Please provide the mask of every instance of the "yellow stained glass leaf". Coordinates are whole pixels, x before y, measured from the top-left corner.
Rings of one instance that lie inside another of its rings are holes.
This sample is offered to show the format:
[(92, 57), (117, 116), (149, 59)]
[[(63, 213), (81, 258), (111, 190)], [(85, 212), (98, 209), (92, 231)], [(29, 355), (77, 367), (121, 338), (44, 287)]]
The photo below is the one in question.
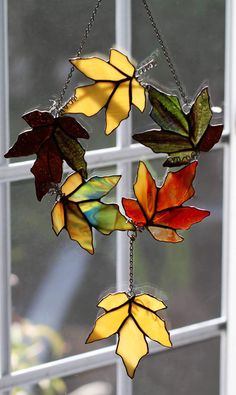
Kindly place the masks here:
[(73, 191), (81, 185), (83, 180), (82, 179), (81, 175), (77, 172), (76, 172), (71, 175), (67, 177), (61, 188), (62, 194), (66, 196), (73, 192)]
[(128, 297), (126, 293), (123, 292), (121, 293), (110, 294), (104, 298), (99, 302), (97, 306), (104, 309), (104, 310), (108, 311), (112, 309), (116, 308), (122, 305), (127, 302), (129, 298)]
[(124, 74), (119, 71), (110, 64), (103, 60), (96, 57), (91, 57), (93, 58), (73, 59), (70, 60), (72, 64), (86, 76), (96, 81), (102, 80), (109, 81), (119, 81), (125, 78)]
[(156, 314), (142, 307), (137, 306), (133, 302), (131, 309), (131, 313), (137, 322), (138, 324), (145, 334), (147, 336), (151, 339), (161, 344), (166, 347), (171, 347), (172, 345), (170, 341), (170, 337), (165, 325), (165, 322), (159, 318)]
[(92, 231), (88, 223), (85, 218), (76, 204), (72, 203), (68, 203), (65, 207), (66, 217), (67, 218), (66, 223), (66, 227), (71, 239), (78, 242), (82, 248), (86, 249), (89, 253), (94, 254)]
[(71, 102), (67, 103), (63, 110), (65, 114), (66, 113), (82, 113), (88, 116), (92, 116), (99, 112), (107, 103), (111, 94), (115, 88), (115, 84), (111, 82), (97, 82), (97, 83), (81, 87), (76, 88), (75, 93), (75, 98)]
[[(172, 347), (170, 340), (169, 335), (164, 322), (153, 311), (149, 310), (149, 306), (155, 309), (159, 309), (165, 307), (164, 303), (150, 295), (143, 294), (132, 297), (122, 291), (121, 293), (110, 294), (103, 299), (98, 303), (98, 307), (101, 307), (107, 312), (97, 319), (95, 326), (88, 338), (88, 342), (96, 341), (118, 332), (119, 338), (117, 346), (116, 353), (121, 356), (129, 376), (133, 378), (137, 366), (141, 358), (148, 353), (148, 346), (145, 335), (149, 337), (163, 345), (168, 347)], [(137, 302), (144, 303), (138, 305)]]
[(116, 185), (119, 181), (121, 177), (122, 176), (109, 176), (101, 177), (95, 176), (90, 179), (85, 183), (70, 196), (69, 200), (75, 202), (81, 202), (87, 200), (97, 200), (101, 198), (111, 191)]
[(159, 227), (155, 226), (149, 226), (148, 229), (154, 238), (159, 241), (177, 243), (177, 242), (181, 242), (183, 241), (183, 237), (179, 236), (176, 231), (172, 229)]
[(130, 109), (131, 104), (130, 89), (129, 90), (130, 85), (130, 81), (125, 81), (127, 82), (120, 83), (119, 87), (116, 90), (111, 98), (107, 108), (106, 115), (106, 128), (105, 130), (106, 134), (110, 134), (113, 130), (119, 126), (120, 122), (128, 117)]
[(134, 299), (135, 302), (141, 305), (143, 305), (145, 306), (154, 312), (159, 310), (166, 309), (166, 305), (160, 300), (150, 295), (146, 294), (143, 294), (136, 296)]
[(51, 217), (52, 215), (52, 225), (53, 229), (57, 235), (59, 234), (65, 225), (64, 210), (63, 204), (59, 202), (57, 202), (54, 206), (52, 210)]
[(130, 316), (123, 325), (120, 331), (119, 336), (119, 340), (117, 348), (116, 353), (121, 356), (127, 371), (128, 375), (132, 378), (134, 377), (135, 371), (140, 360), (144, 356), (148, 353), (148, 347), (145, 338), (143, 334), (136, 325), (132, 318)]
[(144, 111), (146, 104), (145, 90), (135, 78), (133, 78), (132, 81), (132, 104), (134, 105), (142, 112)]
[(109, 134), (119, 126), (120, 122), (128, 117), (132, 103), (143, 112), (145, 105), (145, 90), (135, 78), (135, 68), (124, 54), (114, 49), (110, 50), (110, 58), (108, 62), (98, 58), (76, 59), (71, 60), (74, 66), (76, 67), (88, 77), (96, 81), (94, 84), (76, 88), (74, 96), (64, 107), (62, 110), (63, 113), (82, 113), (88, 116), (92, 116), (99, 112), (104, 107), (106, 111), (106, 124), (105, 133)]
[(98, 318), (93, 329), (91, 333), (85, 343), (89, 343), (106, 338), (116, 333), (119, 329), (122, 323), (126, 318), (128, 315), (128, 310), (129, 306), (125, 304), (125, 306), (111, 312), (106, 313)]
[(146, 166), (143, 162), (140, 162), (139, 165), (137, 179), (135, 184), (134, 185), (134, 191), (139, 203), (143, 209), (144, 212), (148, 220), (152, 217), (154, 213), (156, 208), (156, 204), (157, 188), (154, 180), (148, 170)]
[(110, 51), (110, 55), (109, 62), (110, 64), (116, 67), (123, 72), (128, 76), (131, 77), (133, 76), (135, 71), (135, 67), (131, 64), (127, 56), (126, 56), (122, 53), (119, 51), (115, 49), (111, 49)]

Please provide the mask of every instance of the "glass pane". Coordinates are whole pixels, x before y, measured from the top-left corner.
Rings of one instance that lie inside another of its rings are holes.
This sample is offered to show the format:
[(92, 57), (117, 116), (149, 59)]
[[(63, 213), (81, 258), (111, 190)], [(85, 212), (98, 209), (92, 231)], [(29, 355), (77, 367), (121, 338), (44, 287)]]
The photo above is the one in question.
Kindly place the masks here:
[[(168, 307), (164, 314), (167, 320), (168, 328), (179, 327), (200, 321), (210, 319), (220, 315), (221, 292), (222, 214), (222, 191), (223, 151), (219, 149), (211, 152), (207, 155), (201, 155), (194, 184), (196, 192), (195, 197), (184, 204), (186, 206), (194, 206), (211, 211), (211, 215), (200, 223), (193, 225), (189, 231), (178, 231), (184, 238), (184, 242), (174, 244), (155, 241), (147, 230), (139, 235), (135, 245), (135, 281), (140, 290), (150, 292), (161, 298), (167, 303)], [(148, 164), (153, 176), (161, 181), (166, 170), (161, 166), (163, 161), (157, 160), (146, 162)], [(136, 163), (133, 170), (136, 172)]]
[[(175, 66), (177, 73), (186, 92), (190, 99), (194, 97), (199, 89), (205, 85), (209, 85), (211, 98), (213, 106), (224, 107), (224, 62), (225, 40), (225, 0), (219, 0), (212, 1), (206, 0), (197, 1), (193, 0), (185, 1), (186, 0), (163, 1), (150, 0), (149, 3), (153, 16), (162, 35), (163, 40), (167, 47), (172, 61)], [(159, 51), (159, 58), (157, 67), (148, 72), (149, 80), (159, 88), (171, 93), (179, 94), (165, 58), (163, 54), (145, 10), (141, 3), (132, 9), (133, 15), (133, 56), (140, 62), (148, 56), (157, 48)], [(141, 131), (145, 128), (152, 128), (156, 125), (149, 116), (145, 117), (135, 110), (134, 125), (134, 131)], [(223, 120), (223, 113), (216, 114), (214, 119), (218, 122)], [(146, 112), (147, 116), (150, 109), (148, 107)]]
[(142, 361), (136, 374), (134, 381), (134, 395), (150, 394), (173, 395), (219, 395), (219, 369), (220, 347), (220, 340), (217, 338), (206, 341), (148, 357)]
[(60, 378), (49, 380), (43, 380), (36, 385), (25, 386), (20, 388), (16, 388), (12, 391), (12, 395), (63, 395), (67, 394), (74, 395), (116, 395), (116, 367), (112, 365), (107, 367), (92, 370), (84, 373), (71, 376), (64, 378)]
[[(49, 100), (57, 98), (61, 91), (71, 66), (68, 60), (75, 55), (96, 2), (92, 0), (84, 0), (80, 1), (74, 0), (66, 1), (48, 0), (24, 0), (20, 2), (16, 0), (10, 0), (8, 4), (9, 20), (9, 35), (10, 99), (11, 143), (14, 142), (19, 132), (29, 127), (21, 118), (22, 114), (36, 108), (47, 109), (53, 104)], [(106, 2), (104, 11), (102, 6), (97, 15), (95, 23), (83, 51), (84, 56), (90, 55), (96, 52), (106, 57), (109, 53), (109, 49), (115, 41), (115, 34), (114, 23), (115, 19), (114, 2)], [(115, 132), (109, 138), (104, 135), (105, 116), (104, 112), (95, 118), (79, 117), (90, 133), (90, 141), (82, 141), (83, 145), (90, 150), (112, 146), (115, 142)], [(66, 95), (66, 101), (73, 93), (74, 87), (84, 80), (80, 72), (75, 71)]]
[[(57, 238), (51, 228), (50, 213), (54, 198), (46, 196), (41, 203), (36, 201), (33, 180), (26, 181), (12, 183), (11, 194), (12, 220), (12, 281), (14, 285), (12, 290), (13, 304), (12, 346), (13, 366), (14, 370), (66, 356), (84, 352), (97, 348), (107, 346), (115, 342), (114, 338), (85, 345), (85, 341), (92, 327), (98, 312), (96, 305), (99, 298), (111, 287), (115, 287), (115, 266), (116, 240), (115, 233), (108, 237), (94, 230), (95, 244), (95, 254), (91, 255), (84, 250), (75, 242), (69, 239), (68, 234), (64, 230)], [(103, 170), (104, 174), (114, 173), (112, 169)], [(112, 195), (108, 199), (109, 201), (113, 199)], [(102, 174), (101, 170), (95, 174)]]

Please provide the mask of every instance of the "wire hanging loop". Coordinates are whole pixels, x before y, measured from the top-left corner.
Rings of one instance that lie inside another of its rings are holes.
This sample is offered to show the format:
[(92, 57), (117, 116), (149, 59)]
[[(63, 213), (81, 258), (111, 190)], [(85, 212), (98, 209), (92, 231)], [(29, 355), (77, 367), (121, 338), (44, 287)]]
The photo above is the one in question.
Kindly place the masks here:
[(182, 98), (186, 108), (188, 108), (190, 104), (190, 100), (189, 99), (185, 92), (185, 90), (174, 66), (174, 65), (171, 60), (167, 47), (164, 43), (163, 39), (155, 21), (154, 20), (153, 16), (149, 7), (146, 0), (142, 0), (142, 2), (146, 10), (149, 19), (154, 30), (156, 36), (168, 65), (174, 80)]
[[(78, 58), (81, 54), (90, 32), (93, 26), (97, 12), (101, 4), (102, 0), (97, 0), (97, 2), (92, 12), (92, 14), (89, 20), (88, 24), (85, 29), (84, 34), (79, 47), (77, 50), (76, 55)], [(76, 67), (72, 66), (69, 72), (64, 85), (61, 92), (60, 91), (59, 98), (54, 102), (53, 106), (53, 110), (56, 114), (57, 117), (60, 113), (60, 111), (65, 94), (68, 87), (72, 78), (73, 73)]]
[(135, 231), (128, 231), (127, 234), (129, 238), (129, 284), (128, 293), (130, 297), (134, 296), (135, 295), (134, 288), (134, 243), (137, 237), (137, 230), (133, 230)]

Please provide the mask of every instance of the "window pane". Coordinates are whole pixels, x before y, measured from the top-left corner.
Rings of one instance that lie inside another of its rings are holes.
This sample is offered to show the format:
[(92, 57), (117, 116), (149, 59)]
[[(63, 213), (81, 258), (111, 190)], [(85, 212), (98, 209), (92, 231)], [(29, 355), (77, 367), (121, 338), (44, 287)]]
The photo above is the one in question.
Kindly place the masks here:
[[(217, 149), (207, 155), (201, 155), (196, 177), (194, 183), (196, 194), (194, 198), (184, 204), (210, 210), (212, 214), (200, 223), (195, 225), (188, 231), (179, 231), (184, 237), (184, 242), (175, 244), (158, 242), (152, 238), (148, 231), (139, 234), (135, 246), (135, 281), (140, 290), (148, 291), (165, 300), (168, 306), (165, 314), (169, 328), (182, 326), (220, 316), (221, 286), (221, 264), (222, 216), (222, 174), (223, 150)], [(154, 178), (161, 175), (160, 181), (165, 171), (161, 165), (163, 161), (154, 160), (147, 162)], [(136, 164), (133, 169), (136, 173)]]
[[(225, 40), (225, 0), (217, 0), (213, 1), (205, 0), (198, 1), (194, 0), (162, 1), (150, 0), (149, 2), (151, 11), (163, 38), (164, 42), (167, 46), (171, 59), (175, 66), (179, 77), (188, 96), (192, 99), (196, 94), (199, 89), (205, 85), (209, 85), (212, 102), (214, 106), (224, 107), (224, 62)], [(133, 55), (139, 62), (148, 56), (157, 48), (159, 49), (159, 60), (156, 68), (147, 73), (154, 85), (165, 91), (179, 94), (175, 83), (161, 49), (145, 11), (141, 4), (137, 4), (133, 9), (133, 51)], [(145, 117), (137, 111), (135, 111), (134, 126), (134, 130), (141, 131), (145, 128), (155, 127), (156, 124), (152, 121), (150, 117)], [(215, 114), (215, 121), (223, 121), (223, 113), (219, 114)], [(150, 109), (147, 107), (147, 116)]]
[(36, 385), (31, 385), (27, 387), (15, 388), (12, 393), (12, 395), (44, 395), (48, 394), (53, 395), (63, 395), (67, 394), (74, 395), (116, 395), (116, 367), (112, 365), (107, 367), (92, 370), (84, 373), (71, 376), (64, 378), (59, 378), (51, 380), (43, 380)]
[[(8, 4), (9, 12), (9, 30), (10, 104), (11, 142), (13, 143), (18, 133), (30, 127), (21, 119), (22, 114), (35, 108), (48, 109), (51, 104), (48, 99), (54, 99), (59, 95), (71, 66), (68, 59), (74, 57), (81, 40), (95, 4), (94, 0), (71, 1), (43, 0), (39, 1), (35, 0), (10, 0)], [(98, 12), (96, 20), (83, 51), (84, 55), (99, 53), (106, 57), (109, 53), (109, 49), (115, 41), (114, 23), (115, 19), (114, 2), (106, 2), (104, 12), (103, 4)], [(104, 112), (95, 118), (79, 117), (91, 133), (90, 141), (86, 142), (87, 148), (94, 149), (107, 147), (115, 144), (115, 134), (107, 138), (103, 132), (105, 121)], [(75, 71), (66, 95), (66, 100), (73, 94), (73, 90), (80, 82), (85, 80), (80, 72)], [(86, 79), (86, 84), (92, 82)]]
[(146, 394), (177, 395), (215, 395), (219, 394), (219, 370), (220, 342), (218, 338), (191, 345), (178, 349), (151, 356), (142, 361), (134, 379), (134, 395), (143, 395), (145, 390)]
[[(12, 291), (14, 312), (12, 332), (14, 370), (17, 369), (54, 359), (87, 351), (112, 344), (114, 339), (109, 339), (89, 345), (85, 345), (85, 341), (92, 327), (98, 312), (96, 305), (99, 298), (103, 296), (108, 289), (115, 287), (115, 262), (116, 240), (115, 233), (107, 237), (94, 230), (95, 244), (95, 255), (91, 255), (84, 250), (75, 242), (70, 240), (66, 231), (62, 231), (58, 238), (51, 229), (50, 214), (54, 198), (46, 196), (40, 204), (35, 198), (33, 180), (28, 180), (23, 182), (16, 182), (12, 184), (11, 193), (12, 219), (12, 271), (14, 275), (12, 281), (15, 285)], [(106, 169), (103, 174), (110, 174), (114, 172), (110, 169)], [(114, 201), (112, 196), (107, 199)], [(102, 174), (101, 170), (95, 174)]]

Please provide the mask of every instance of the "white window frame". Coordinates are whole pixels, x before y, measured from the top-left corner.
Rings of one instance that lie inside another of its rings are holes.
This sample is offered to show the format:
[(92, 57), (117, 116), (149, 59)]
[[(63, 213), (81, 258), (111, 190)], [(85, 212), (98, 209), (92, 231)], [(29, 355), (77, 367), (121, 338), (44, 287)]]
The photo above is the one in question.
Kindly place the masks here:
[[(5, 395), (10, 393), (12, 388), (26, 385), (30, 383), (36, 383), (45, 378), (64, 377), (107, 366), (113, 364), (117, 364), (117, 395), (132, 395), (132, 382), (127, 376), (125, 371), (115, 352), (115, 346), (111, 346), (14, 372), (10, 371), (10, 334), (11, 312), (10, 267), (10, 198), (9, 191), (10, 182), (31, 178), (30, 168), (33, 161), (27, 161), (11, 164), (2, 157), (9, 146), (9, 110), (8, 63), (7, 0), (0, 0), (0, 52), (3, 57), (0, 64), (0, 130), (1, 134), (0, 145), (0, 210), (1, 214), (0, 229), (0, 393)], [(233, 172), (236, 167), (236, 136), (235, 132), (236, 118), (236, 2), (232, 0), (226, 0), (226, 30), (225, 95), (225, 135), (230, 137), (230, 144), (226, 141), (215, 148), (224, 148), (224, 184), (223, 235), (222, 278), (222, 302), (221, 317), (176, 329), (171, 331), (171, 337), (175, 348), (219, 336), (221, 340), (220, 395), (235, 395), (236, 318), (235, 310), (236, 290), (236, 265), (235, 261), (236, 253), (235, 227), (236, 217), (236, 178)], [(87, 152), (86, 158), (90, 169), (112, 165), (117, 166), (118, 172), (123, 175), (123, 180), (117, 191), (118, 200), (131, 189), (131, 166), (133, 161), (137, 161), (141, 158), (149, 159), (157, 157), (149, 149), (138, 144), (131, 144), (132, 119), (130, 118), (119, 127), (116, 147)], [(131, 0), (116, 0), (116, 45), (131, 52)], [(117, 289), (123, 289), (123, 285), (128, 282), (128, 248), (127, 237), (118, 231), (117, 240)], [(150, 354), (162, 352), (169, 352), (155, 343), (150, 341)]]

